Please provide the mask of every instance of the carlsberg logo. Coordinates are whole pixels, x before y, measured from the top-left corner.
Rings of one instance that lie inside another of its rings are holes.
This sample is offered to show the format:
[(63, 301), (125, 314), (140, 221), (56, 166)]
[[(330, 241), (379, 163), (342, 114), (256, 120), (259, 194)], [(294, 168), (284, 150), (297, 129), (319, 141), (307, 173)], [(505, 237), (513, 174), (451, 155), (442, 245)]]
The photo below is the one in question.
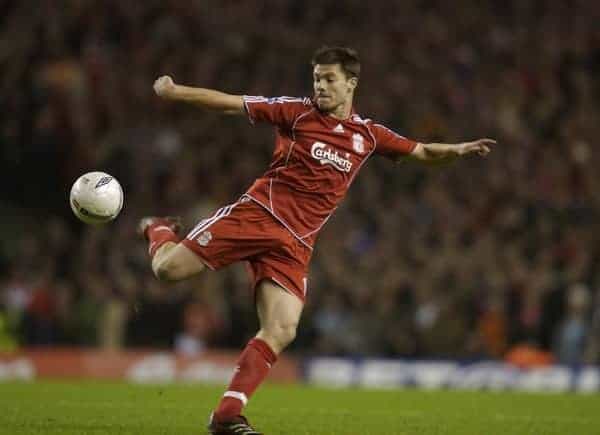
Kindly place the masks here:
[(322, 164), (329, 164), (333, 166), (338, 170), (344, 172), (350, 172), (353, 164), (349, 159), (340, 156), (339, 153), (331, 148), (327, 148), (327, 144), (319, 142), (315, 142), (311, 148), (311, 156), (316, 159)]

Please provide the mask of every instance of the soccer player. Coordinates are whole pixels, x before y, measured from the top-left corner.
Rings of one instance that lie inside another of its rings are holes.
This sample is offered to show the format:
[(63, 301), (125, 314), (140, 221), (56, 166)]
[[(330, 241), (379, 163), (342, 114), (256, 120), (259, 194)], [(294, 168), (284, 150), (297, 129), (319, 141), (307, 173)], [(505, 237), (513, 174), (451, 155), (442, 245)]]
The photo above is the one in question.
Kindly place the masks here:
[(199, 222), (181, 241), (178, 236), (179, 224), (175, 219), (151, 217), (142, 219), (139, 230), (148, 239), (153, 272), (161, 280), (178, 281), (195, 275), (206, 269), (216, 270), (237, 261), (247, 261), (251, 272), (260, 329), (240, 355), (237, 368), (228, 388), (210, 419), (209, 432), (213, 434), (258, 434), (241, 414), (250, 397), (262, 382), (284, 348), (293, 341), (307, 294), (307, 270), (317, 235), (344, 197), (348, 188), (368, 158), (377, 153), (396, 161), (407, 156), (420, 161), (440, 161), (470, 154), (487, 155), (495, 140), (485, 139), (455, 144), (421, 143), (405, 138), (386, 127), (360, 115), (353, 109), (353, 99), (360, 75), (360, 63), (355, 49), (341, 47), (324, 47), (316, 51), (312, 60), (314, 94), (312, 98), (242, 96), (223, 93), (215, 90), (178, 85), (168, 76), (159, 77), (154, 84), (155, 94), (168, 100), (181, 101), (224, 114), (246, 115), (252, 123), (267, 122), (276, 129), (275, 149), (270, 167), (238, 200)]

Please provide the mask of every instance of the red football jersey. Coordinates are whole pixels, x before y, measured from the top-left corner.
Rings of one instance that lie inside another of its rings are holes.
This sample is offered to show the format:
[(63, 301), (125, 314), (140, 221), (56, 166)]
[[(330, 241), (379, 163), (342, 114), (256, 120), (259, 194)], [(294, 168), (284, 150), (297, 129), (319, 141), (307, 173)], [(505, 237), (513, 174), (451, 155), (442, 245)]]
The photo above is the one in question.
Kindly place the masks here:
[(417, 143), (401, 136), (380, 124), (373, 123), (371, 119), (363, 119), (353, 111), (349, 119), (341, 120), (320, 112), (310, 98), (299, 98), (285, 97), (271, 98), (244, 96), (244, 104), (251, 122), (266, 122), (276, 126), (276, 144), (272, 161), (266, 173), (255, 181), (246, 194), (266, 209), (302, 242), (312, 248), (318, 232), (333, 213), (345, 195), (351, 183), (366, 160), (375, 152), (393, 158), (412, 152)]

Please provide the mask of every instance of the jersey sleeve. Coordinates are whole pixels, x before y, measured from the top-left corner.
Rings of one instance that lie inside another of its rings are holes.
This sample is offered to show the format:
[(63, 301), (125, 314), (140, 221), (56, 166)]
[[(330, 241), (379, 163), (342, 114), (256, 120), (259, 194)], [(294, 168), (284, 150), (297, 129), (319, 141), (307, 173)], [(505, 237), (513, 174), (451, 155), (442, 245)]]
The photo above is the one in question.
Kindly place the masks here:
[(372, 124), (371, 129), (376, 141), (376, 148), (375, 153), (382, 155), (395, 160), (399, 159), (403, 156), (411, 153), (417, 145), (417, 142), (400, 135), (381, 124)]
[(296, 118), (302, 113), (308, 110), (312, 105), (310, 98), (281, 97), (267, 98), (260, 96), (244, 96), (243, 99), (245, 109), (252, 124), (259, 122), (265, 122), (285, 128), (291, 128)]

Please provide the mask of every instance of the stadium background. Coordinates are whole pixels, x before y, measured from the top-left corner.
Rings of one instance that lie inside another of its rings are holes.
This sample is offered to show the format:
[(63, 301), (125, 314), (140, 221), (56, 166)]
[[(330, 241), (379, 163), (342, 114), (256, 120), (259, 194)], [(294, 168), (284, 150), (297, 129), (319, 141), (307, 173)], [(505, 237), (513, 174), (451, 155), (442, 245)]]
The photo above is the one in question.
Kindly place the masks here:
[[(456, 141), (493, 136), (500, 143), (487, 159), (468, 159), (440, 169), (374, 158), (358, 177), (347, 198), (319, 238), (309, 278), (308, 302), (292, 354), (423, 358), (498, 359), (522, 342), (553, 354), (558, 362), (569, 364), (600, 362), (599, 186), (597, 140), (600, 133), (600, 36), (597, 4), (584, 1), (405, 2), (321, 1), (317, 4), (293, 1), (149, 1), (0, 2), (0, 132), (2, 172), (0, 278), (0, 351), (18, 347), (171, 348), (191, 356), (206, 348), (239, 348), (257, 330), (244, 267), (238, 266), (175, 285), (162, 285), (151, 275), (145, 244), (134, 235), (138, 218), (150, 214), (181, 214), (189, 226), (218, 207), (234, 201), (267, 166), (272, 148), (272, 129), (162, 101), (151, 92), (155, 77), (170, 73), (177, 82), (235, 93), (302, 96), (311, 94), (310, 54), (323, 43), (354, 46), (360, 53), (364, 70), (355, 104), (360, 114), (382, 121), (404, 135), (422, 141)], [(117, 221), (100, 229), (83, 226), (71, 214), (67, 201), (69, 186), (81, 173), (100, 168), (120, 179), (126, 194), (125, 208)]]

